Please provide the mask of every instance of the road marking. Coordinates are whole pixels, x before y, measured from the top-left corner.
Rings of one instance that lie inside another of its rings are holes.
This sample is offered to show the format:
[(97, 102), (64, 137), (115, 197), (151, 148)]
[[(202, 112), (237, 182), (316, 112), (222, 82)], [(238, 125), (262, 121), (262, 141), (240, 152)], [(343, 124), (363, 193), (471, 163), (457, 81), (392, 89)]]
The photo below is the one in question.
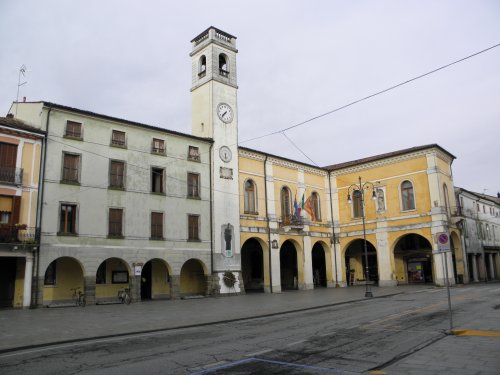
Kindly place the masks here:
[(244, 355), (246, 356), (244, 357), (254, 357), (270, 352), (274, 350), (272, 349), (267, 349), (263, 350), (256, 352)]
[(495, 337), (500, 338), (500, 331), (486, 330), (480, 330), (460, 329), (456, 329), (451, 331), (451, 333), (457, 336), (464, 336), (485, 337)]
[(306, 341), (307, 340), (301, 340), (291, 343), (290, 343), (285, 346), (292, 346), (300, 344)]

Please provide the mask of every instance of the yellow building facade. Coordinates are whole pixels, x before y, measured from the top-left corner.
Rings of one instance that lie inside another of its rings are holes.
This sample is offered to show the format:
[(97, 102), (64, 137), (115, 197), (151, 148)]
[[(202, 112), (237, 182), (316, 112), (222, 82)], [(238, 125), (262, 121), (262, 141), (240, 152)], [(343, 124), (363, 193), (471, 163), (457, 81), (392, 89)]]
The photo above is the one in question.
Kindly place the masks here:
[[(451, 207), (455, 207), (451, 166), (454, 156), (437, 145), (427, 145), (320, 168), (245, 148), (239, 148), (241, 255), (242, 282), (246, 291), (278, 292), (288, 289), (304, 289), (365, 284), (367, 275), (370, 282), (382, 286), (415, 283), (431, 283), (445, 285), (445, 264), (453, 284), (456, 276), (465, 273), (458, 228), (451, 222)], [(438, 255), (436, 235), (444, 232), (449, 234), (452, 252)], [(363, 251), (366, 237), (367, 252)]]

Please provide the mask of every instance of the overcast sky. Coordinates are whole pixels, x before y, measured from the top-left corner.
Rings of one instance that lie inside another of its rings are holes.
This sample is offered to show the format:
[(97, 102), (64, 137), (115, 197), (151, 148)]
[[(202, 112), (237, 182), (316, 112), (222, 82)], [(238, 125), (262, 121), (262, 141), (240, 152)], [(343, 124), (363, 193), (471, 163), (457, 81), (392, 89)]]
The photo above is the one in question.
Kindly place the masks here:
[[(211, 25), (237, 36), (239, 138), (241, 145), (312, 164), (281, 134), (249, 142), (250, 138), (288, 127), (500, 43), (500, 1), (325, 1), (110, 1), (45, 1), (0, 0), (0, 114), (5, 115), (16, 96), (19, 67), (24, 63), (29, 69), (19, 95), (30, 101), (43, 100), (187, 133), (191, 132), (191, 81), (190, 40)], [(473, 58), (389, 92), (289, 131), (287, 135), (315, 163), (322, 166), (436, 142), (457, 157), (453, 165), (455, 186), (494, 195), (500, 190), (500, 46)]]

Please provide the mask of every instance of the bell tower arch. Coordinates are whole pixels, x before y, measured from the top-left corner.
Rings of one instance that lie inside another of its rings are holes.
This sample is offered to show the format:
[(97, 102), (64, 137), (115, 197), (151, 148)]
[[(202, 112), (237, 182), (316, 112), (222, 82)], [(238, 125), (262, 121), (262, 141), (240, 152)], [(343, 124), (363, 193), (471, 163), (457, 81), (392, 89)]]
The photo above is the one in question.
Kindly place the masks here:
[(212, 185), (211, 189), (213, 234), (213, 271), (219, 278), (220, 293), (240, 292), (239, 282), (234, 283), (235, 279), (241, 279), (240, 233), (239, 216), (238, 144), (238, 123), (236, 57), (238, 51), (236, 47), (236, 37), (214, 27), (210, 27), (191, 40), (193, 50), (190, 54), (192, 61), (192, 84), (191, 88), (192, 106), (192, 135), (213, 139), (211, 162)]

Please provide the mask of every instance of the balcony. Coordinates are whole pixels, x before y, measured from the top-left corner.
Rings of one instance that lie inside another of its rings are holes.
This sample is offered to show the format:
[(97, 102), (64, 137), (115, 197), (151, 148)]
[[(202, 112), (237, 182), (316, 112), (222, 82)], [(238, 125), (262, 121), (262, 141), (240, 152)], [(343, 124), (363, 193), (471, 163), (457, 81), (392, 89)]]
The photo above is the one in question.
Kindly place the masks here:
[(286, 230), (284, 231), (295, 230), (302, 230), (304, 226), (304, 223), (302, 217), (298, 217), (294, 215), (286, 215), (281, 217), (280, 223), (280, 227), (284, 228)]
[(453, 217), (461, 217), (476, 218), (478, 217), (477, 212), (475, 209), (464, 208), (459, 206), (452, 206), (454, 207), (450, 207), (451, 215)]
[(23, 244), (34, 244), (38, 242), (39, 238), (39, 228), (32, 227), (28, 227), (24, 225), (10, 225), (0, 224), (0, 243)]
[(23, 169), (21, 168), (12, 167), (0, 166), (0, 183), (12, 184), (17, 185), (21, 185), (22, 181)]

